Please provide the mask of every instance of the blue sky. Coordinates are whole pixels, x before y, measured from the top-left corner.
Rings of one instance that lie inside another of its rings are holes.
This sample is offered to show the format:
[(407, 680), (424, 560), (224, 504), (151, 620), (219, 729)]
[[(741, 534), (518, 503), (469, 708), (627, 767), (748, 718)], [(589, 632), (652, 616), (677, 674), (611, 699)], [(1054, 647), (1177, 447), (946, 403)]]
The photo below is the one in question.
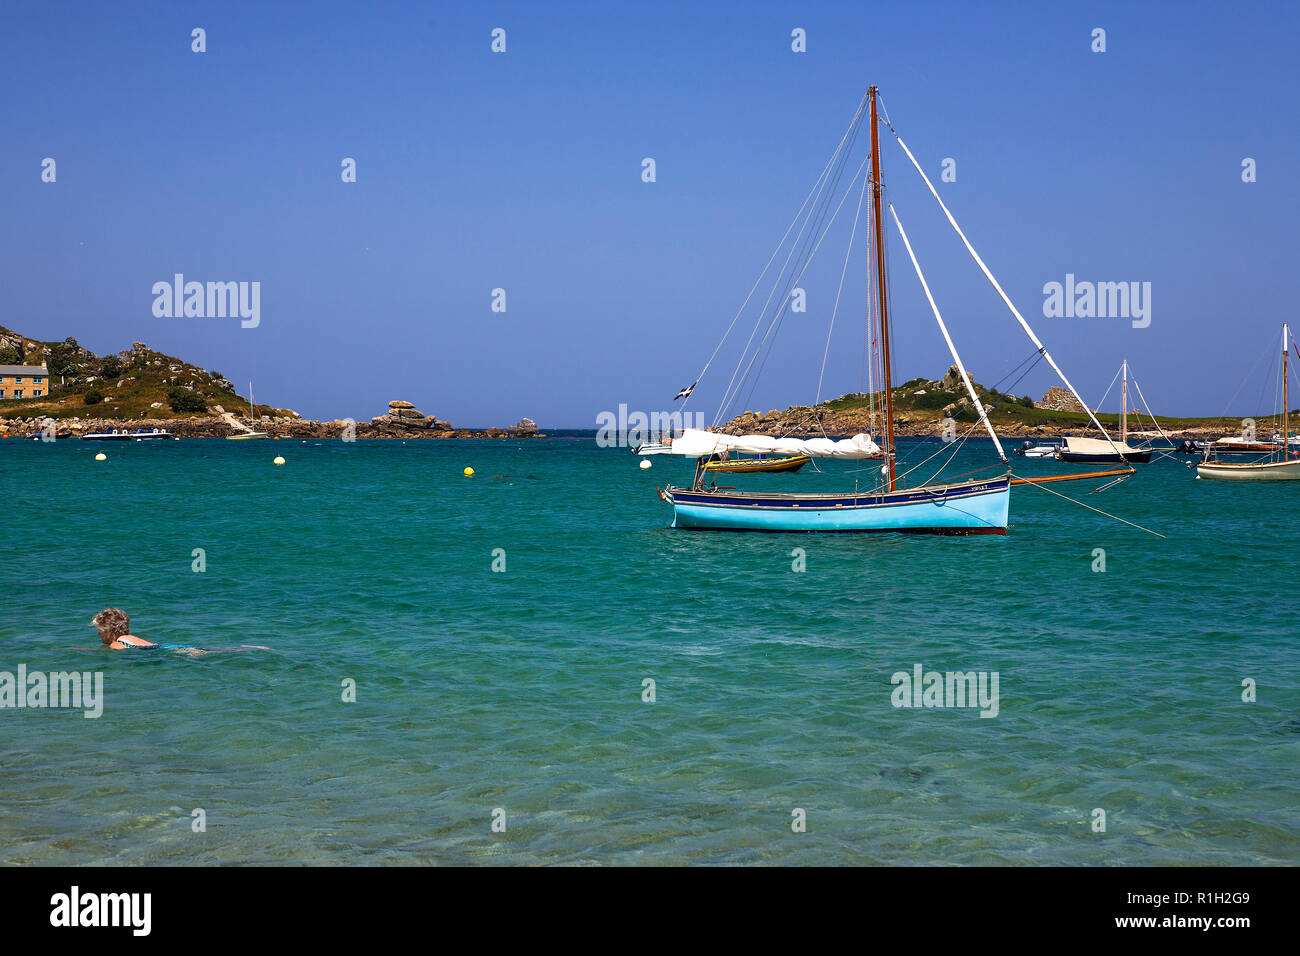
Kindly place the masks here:
[[(957, 182), (938, 184), (957, 220), (1084, 395), (1095, 402), (1126, 356), (1157, 412), (1214, 415), (1259, 412), (1261, 362), (1294, 303), (1300, 141), (1295, 122), (1298, 15), (1294, 4), (548, 3), (508, 4), (7, 4), (0, 39), (0, 323), (47, 340), (72, 335), (101, 353), (140, 341), (256, 386), (258, 398), (315, 417), (372, 417), (396, 397), (462, 425), (506, 424), (526, 415), (549, 427), (592, 427), (602, 409), (671, 409), (675, 390), (693, 381), (872, 82), (878, 84), (895, 125), (936, 183), (944, 157), (956, 159)], [(1032, 351), (893, 142), (885, 141), (884, 178), (968, 366), (992, 385)], [(765, 409), (812, 401), (848, 233), (831, 237), (805, 281), (809, 312), (787, 319), (749, 407)], [(949, 359), (896, 236), (891, 243), (897, 378), (938, 377)], [(196, 281), (260, 281), (261, 326), (243, 330), (235, 319), (155, 318), (151, 286), (179, 272)], [(1070, 273), (1082, 280), (1151, 282), (1152, 324), (1139, 330), (1123, 319), (1044, 318), (1042, 285)], [(856, 246), (822, 397), (861, 387), (861, 305), (867, 262)], [(712, 414), (737, 352), (728, 350), (699, 387), (694, 406)], [(1041, 365), (1015, 391), (1039, 394), (1054, 381)], [(357, 159), (357, 183), (340, 182), (342, 158)], [(207, 53), (190, 52), (192, 28), (207, 30)], [(1257, 160), (1258, 182), (1241, 182), (1242, 158)], [(42, 158), (57, 160), (57, 182), (41, 182)], [(507, 312), (491, 312), (491, 289), (506, 289)], [(807, 53), (791, 52), (793, 28), (807, 30)], [(642, 158), (656, 159), (657, 182), (641, 182)], [(490, 52), (495, 27), (506, 29), (507, 53)], [(1106, 29), (1106, 53), (1090, 52), (1095, 27)]]

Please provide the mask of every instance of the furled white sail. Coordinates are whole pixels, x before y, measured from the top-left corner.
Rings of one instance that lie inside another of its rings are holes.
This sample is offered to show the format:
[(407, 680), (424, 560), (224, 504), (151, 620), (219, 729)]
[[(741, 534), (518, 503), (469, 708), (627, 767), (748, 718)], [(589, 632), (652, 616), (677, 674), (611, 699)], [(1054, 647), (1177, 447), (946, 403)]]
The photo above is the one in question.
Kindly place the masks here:
[(1111, 455), (1118, 454), (1128, 456), (1136, 453), (1141, 450), (1130, 446), (1126, 442), (1105, 440), (1085, 437), (1067, 436), (1064, 441), (1066, 451), (1077, 454), (1096, 455)]
[(730, 435), (689, 428), (671, 441), (672, 454), (693, 457), (704, 457), (725, 452), (760, 454), (804, 455), (822, 458), (865, 459), (881, 456), (881, 450), (868, 434), (858, 434), (848, 439), (772, 437), (764, 435)]

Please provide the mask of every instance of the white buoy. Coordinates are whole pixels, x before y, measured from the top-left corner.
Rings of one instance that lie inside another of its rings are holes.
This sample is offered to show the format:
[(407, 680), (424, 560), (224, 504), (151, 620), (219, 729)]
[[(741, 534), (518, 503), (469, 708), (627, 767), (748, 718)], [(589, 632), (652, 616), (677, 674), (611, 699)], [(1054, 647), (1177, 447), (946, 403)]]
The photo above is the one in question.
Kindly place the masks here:
[(108, 458), (104, 452), (100, 452), (95, 455), (95, 460), (100, 461), (106, 460)]
[(651, 468), (652, 463), (648, 459), (644, 459), (639, 463), (639, 467), (643, 470)]
[(273, 461), (273, 464), (277, 465), (277, 466), (286, 464), (285, 458), (281, 456), (276, 456)]

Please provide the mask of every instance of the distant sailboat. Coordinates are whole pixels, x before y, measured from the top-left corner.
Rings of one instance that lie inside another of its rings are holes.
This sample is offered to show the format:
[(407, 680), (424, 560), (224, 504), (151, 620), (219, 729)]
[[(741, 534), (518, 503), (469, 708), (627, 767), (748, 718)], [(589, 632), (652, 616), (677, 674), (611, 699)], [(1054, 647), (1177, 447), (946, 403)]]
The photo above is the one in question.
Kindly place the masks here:
[[(251, 426), (248, 431), (227, 436), (227, 440), (241, 440), (264, 439), (269, 437), (268, 433), (254, 430)], [(255, 407), (253, 397), (253, 388), (250, 380), (249, 394), (250, 412), (250, 423), (256, 423)]]
[(1221, 442), (1212, 443), (1207, 449), (1205, 459), (1196, 466), (1198, 477), (1216, 480), (1243, 481), (1300, 481), (1300, 451), (1292, 450), (1289, 431), (1289, 351), (1292, 344), (1288, 326), (1284, 324), (1282, 330), (1282, 431), (1277, 444), (1267, 447), (1267, 459), (1253, 462), (1220, 461), (1216, 448)]
[(1125, 359), (1122, 364), (1122, 397), (1119, 440), (1116, 442), (1084, 437), (1066, 436), (1063, 443), (1056, 453), (1060, 461), (1094, 463), (1104, 462), (1117, 463), (1148, 463), (1152, 454), (1152, 450), (1135, 448), (1127, 445), (1128, 429), (1128, 365)]
[[(867, 278), (875, 293), (868, 295), (868, 342), (879, 343), (879, 382), (883, 396), (884, 448), (866, 433), (838, 440), (825, 436), (803, 438), (729, 434), (691, 427), (670, 441), (671, 454), (697, 458), (695, 479), (690, 488), (667, 486), (659, 495), (674, 508), (674, 528), (767, 531), (892, 531), (962, 535), (1007, 533), (1012, 476), (1009, 461), (941, 316), (894, 206), (882, 199), (876, 87), (872, 86), (809, 198), (814, 202), (794, 244), (817, 215), (818, 228), (829, 213), (838, 181), (848, 166), (847, 156), (869, 106), (870, 171), (863, 180), (858, 210), (870, 191), (869, 233), (873, 262)], [(929, 479), (905, 488), (902, 481), (921, 464), (897, 474), (894, 409), (883, 213), (886, 204), (954, 362), (972, 407), (993, 443), (999, 462), (974, 471), (993, 470), (995, 474), (961, 480), (935, 481), (946, 462)], [(871, 488), (839, 493), (747, 492), (705, 484), (706, 463), (714, 456), (731, 452), (851, 459), (885, 458), (879, 481)], [(976, 252), (886, 115), (884, 120), (974, 259), (1042, 356), (1084, 408), (1088, 408)], [(789, 306), (789, 293), (768, 298), (776, 310), (759, 349)], [(847, 182), (846, 200), (867, 162), (866, 158)], [(788, 285), (796, 285), (817, 247), (812, 250)], [(1102, 435), (1106, 433), (1089, 411)]]

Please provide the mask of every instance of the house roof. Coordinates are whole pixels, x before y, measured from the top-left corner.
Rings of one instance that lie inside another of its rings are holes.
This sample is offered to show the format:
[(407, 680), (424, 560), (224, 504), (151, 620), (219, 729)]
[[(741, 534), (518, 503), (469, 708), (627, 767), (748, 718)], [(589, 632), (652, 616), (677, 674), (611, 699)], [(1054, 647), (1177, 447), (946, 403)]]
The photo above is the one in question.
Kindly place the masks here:
[(46, 365), (0, 365), (0, 375), (7, 376), (22, 376), (35, 375), (46, 376), (49, 374)]

